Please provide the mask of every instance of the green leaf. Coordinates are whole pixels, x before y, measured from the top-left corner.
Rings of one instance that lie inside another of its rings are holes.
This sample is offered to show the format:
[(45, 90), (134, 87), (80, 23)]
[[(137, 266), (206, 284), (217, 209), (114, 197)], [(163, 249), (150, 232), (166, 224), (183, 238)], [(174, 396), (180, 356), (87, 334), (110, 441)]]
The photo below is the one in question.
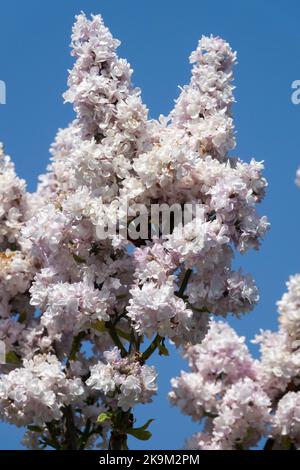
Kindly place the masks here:
[(75, 253), (72, 254), (75, 261), (80, 264), (81, 263), (85, 263), (86, 261), (81, 257)]
[(97, 320), (96, 322), (91, 325), (92, 328), (100, 332), (102, 332), (106, 331), (106, 326), (104, 321)]
[(20, 312), (18, 320), (20, 323), (24, 323), (26, 319), (26, 312)]
[(134, 428), (127, 430), (127, 433), (131, 435), (137, 439), (145, 441), (150, 439), (152, 437), (152, 433), (149, 431), (145, 431), (138, 428)]
[(126, 433), (131, 435), (140, 440), (148, 440), (152, 437), (152, 433), (149, 431), (147, 429), (152, 422), (154, 421), (153, 419), (149, 419), (144, 425), (138, 428), (130, 428), (126, 430)]
[(146, 430), (153, 421), (154, 423), (154, 419), (149, 419), (144, 425), (139, 428), (136, 429), (139, 429)]
[(9, 248), (11, 251), (18, 251), (18, 247), (16, 243), (12, 243)]
[(57, 450), (61, 450), (60, 449), (56, 443), (52, 440), (45, 437), (43, 437), (43, 443), (45, 446), (45, 447), (49, 446)]
[(127, 339), (125, 340), (130, 341), (131, 337), (130, 339), (130, 334), (123, 331), (118, 328), (115, 328), (116, 331), (118, 335), (124, 339)]
[(112, 413), (110, 412), (104, 412), (100, 413), (100, 414), (97, 419), (97, 423), (102, 423), (107, 420), (111, 419), (112, 415)]
[(11, 351), (6, 353), (5, 358), (6, 363), (17, 364), (21, 364), (21, 360), (20, 358), (15, 352)]
[(164, 339), (161, 344), (160, 342), (158, 345), (159, 353), (160, 356), (169, 356), (169, 352), (167, 348), (164, 343)]
[(73, 340), (73, 341), (69, 358), (71, 359), (69, 360), (76, 360), (76, 356), (79, 351), (81, 347), (81, 343), (84, 338), (85, 334), (84, 332), (80, 332)]

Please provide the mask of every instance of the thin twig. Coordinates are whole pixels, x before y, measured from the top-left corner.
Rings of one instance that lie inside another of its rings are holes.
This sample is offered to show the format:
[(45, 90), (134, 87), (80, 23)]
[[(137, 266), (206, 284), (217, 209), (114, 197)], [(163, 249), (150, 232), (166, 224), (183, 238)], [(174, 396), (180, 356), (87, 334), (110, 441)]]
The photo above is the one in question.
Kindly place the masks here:
[(106, 323), (106, 327), (110, 335), (116, 346), (120, 349), (122, 358), (127, 356), (127, 352), (124, 346), (116, 332), (115, 328), (114, 327), (111, 323)]
[(265, 451), (272, 450), (274, 445), (275, 441), (273, 438), (269, 438), (266, 442), (264, 447), (263, 450)]
[(77, 431), (74, 423), (74, 419), (72, 407), (70, 405), (66, 406), (64, 410), (64, 414), (66, 422), (66, 438), (67, 450), (77, 450)]
[(174, 294), (178, 297), (182, 298), (184, 294), (186, 288), (189, 280), (192, 273), (192, 271), (190, 268), (186, 270), (185, 274), (180, 287), (178, 291)]
[(141, 357), (142, 362), (146, 362), (146, 361), (153, 353), (158, 347), (162, 338), (161, 336), (157, 334), (152, 342), (149, 346), (144, 352)]

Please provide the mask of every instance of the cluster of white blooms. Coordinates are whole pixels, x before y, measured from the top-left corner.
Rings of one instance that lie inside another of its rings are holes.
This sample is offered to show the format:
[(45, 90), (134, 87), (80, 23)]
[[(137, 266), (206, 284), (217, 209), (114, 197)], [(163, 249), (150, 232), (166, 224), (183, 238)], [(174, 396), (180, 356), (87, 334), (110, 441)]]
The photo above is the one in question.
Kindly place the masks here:
[[(119, 44), (104, 25), (100, 16), (93, 16), (90, 21), (83, 15), (79, 15), (73, 30), (72, 43), (73, 53), (77, 60), (69, 78), (69, 89), (65, 95), (66, 100), (73, 103), (78, 117), (68, 128), (60, 132), (52, 149), (53, 159), (49, 173), (43, 177), (38, 194), (46, 202), (22, 231), (32, 255), (55, 274), (52, 283), (63, 282), (66, 290), (69, 283), (82, 281), (87, 274), (92, 282), (103, 285), (115, 274), (115, 282), (111, 284), (111, 305), (116, 297), (123, 297), (122, 307), (127, 304), (127, 317), (137, 334), (168, 336), (177, 344), (190, 340), (195, 343), (201, 339), (205, 331), (209, 312), (224, 315), (230, 312), (237, 314), (252, 309), (258, 298), (257, 289), (251, 277), (232, 270), (233, 245), (241, 251), (256, 247), (268, 226), (266, 218), (257, 216), (255, 205), (263, 198), (266, 182), (261, 173), (263, 166), (253, 160), (248, 164), (227, 156), (227, 151), (234, 146), (233, 127), (230, 109), (232, 102), (232, 66), (236, 59), (228, 44), (219, 38), (203, 38), (190, 60), (195, 63), (190, 84), (183, 89), (170, 116), (157, 121), (147, 120), (147, 111), (141, 100), (139, 90), (132, 87), (130, 81), (132, 71), (127, 62), (117, 56), (116, 49)], [(115, 209), (124, 200), (132, 207), (136, 203), (143, 204), (149, 211), (153, 203), (202, 204), (204, 215), (199, 223), (192, 222), (180, 236), (177, 228), (163, 241), (159, 236), (140, 241), (139, 253), (128, 257), (128, 240), (98, 240), (96, 231), (110, 223)], [(183, 302), (180, 287), (187, 270), (191, 270), (185, 294), (189, 302)], [(146, 277), (148, 258), (156, 257), (155, 273)], [(111, 315), (113, 310), (109, 304), (102, 310)], [(107, 302), (107, 297), (101, 288), (102, 303)], [(121, 311), (115, 301), (115, 310)]]
[(84, 391), (84, 387), (79, 377), (75, 378), (68, 378), (65, 373), (60, 362), (55, 355), (35, 355), (33, 359), (23, 361), (23, 367), (18, 368), (3, 376), (0, 381), (0, 417), (6, 421), (22, 426), (30, 424), (41, 425), (45, 423), (62, 418), (62, 407), (82, 398)]
[(292, 344), (291, 339), (281, 328), (278, 332), (265, 331), (256, 337), (254, 342), (260, 344), (261, 356), (260, 362), (258, 365), (258, 370), (261, 382), (264, 388), (273, 400), (281, 396), (289, 386), (293, 387), (300, 384), (299, 376), (300, 360), (300, 352), (299, 348), (294, 348)]
[(208, 332), (201, 345), (192, 346), (187, 349), (186, 353), (191, 369), (190, 373), (182, 372), (180, 377), (172, 380), (172, 390), (169, 395), (172, 404), (179, 406), (184, 413), (189, 415), (195, 420), (204, 420), (205, 432), (194, 436), (187, 442), (188, 448), (205, 449), (216, 449), (232, 450), (240, 448), (247, 448), (256, 444), (266, 431), (266, 427), (270, 420), (269, 413), (271, 402), (268, 396), (261, 388), (257, 378), (256, 363), (252, 358), (244, 342), (244, 338), (239, 338), (232, 328), (224, 323), (211, 321)]
[(247, 376), (250, 378), (255, 378), (255, 371), (252, 359), (244, 343), (244, 339), (238, 337), (230, 327), (224, 323), (218, 322), (211, 322), (207, 334), (201, 344), (189, 347), (186, 353), (191, 369), (191, 373), (182, 372), (180, 377), (172, 380), (173, 391), (170, 394), (170, 398), (173, 404), (178, 405), (185, 414), (189, 414), (195, 419), (200, 419), (208, 413), (215, 413), (219, 397), (225, 393), (227, 388), (236, 382), (242, 377)]
[(26, 193), (26, 186), (25, 181), (16, 176), (14, 165), (11, 161), (9, 156), (5, 155), (3, 146), (0, 142), (0, 243), (1, 251), (14, 246), (18, 243), (20, 235), (20, 230), (29, 209), (28, 206), (28, 201)]
[(190, 62), (195, 64), (190, 85), (184, 87), (181, 94), (171, 115), (174, 122), (177, 126), (190, 132), (193, 137), (192, 141), (195, 148), (200, 147), (204, 154), (209, 154), (222, 158), (228, 150), (235, 146), (233, 122), (229, 110), (233, 101), (231, 81), (232, 77), (232, 65), (236, 60), (236, 54), (231, 51), (227, 43), (219, 37), (204, 37), (199, 41), (198, 48), (190, 55)]
[(174, 293), (174, 283), (171, 277), (163, 283), (158, 285), (154, 282), (150, 280), (139, 287), (138, 285), (131, 289), (131, 298), (129, 302), (128, 315), (135, 330), (140, 335), (145, 334), (149, 339), (156, 333), (163, 337), (167, 336), (177, 342), (181, 337), (181, 341), (185, 340), (187, 332), (192, 328), (192, 311), (186, 307), (185, 302)]
[(214, 418), (208, 417), (205, 426), (205, 431), (201, 433), (197, 433), (187, 440), (186, 446), (188, 449), (209, 450), (235, 450), (248, 449), (256, 445), (260, 439), (266, 432), (267, 426), (270, 421), (270, 401), (268, 397), (261, 389), (259, 384), (248, 378), (245, 378), (238, 381), (227, 390), (217, 410), (218, 415)]
[[(149, 402), (156, 391), (156, 371), (145, 363), (156, 349), (162, 354), (167, 354), (164, 340), (169, 337), (178, 347), (199, 343), (205, 335), (211, 315), (239, 314), (251, 310), (259, 297), (252, 277), (232, 268), (234, 252), (257, 248), (269, 225), (266, 218), (257, 215), (256, 206), (263, 198), (267, 181), (262, 177), (263, 164), (252, 160), (248, 164), (227, 154), (235, 145), (231, 106), (233, 102), (232, 69), (237, 57), (225, 41), (217, 37), (203, 37), (189, 59), (193, 65), (191, 82), (183, 88), (170, 115), (156, 120), (148, 119), (147, 107), (142, 103), (140, 90), (131, 85), (132, 71), (127, 61), (118, 57), (116, 50), (120, 43), (113, 37), (100, 16), (87, 17), (80, 13), (73, 28), (72, 53), (76, 60), (70, 72), (65, 100), (73, 104), (76, 117), (68, 127), (59, 131), (51, 150), (52, 159), (46, 174), (41, 176), (37, 191), (32, 195), (26, 194), (24, 182), (16, 177), (13, 166), (0, 148), (0, 340), (4, 339), (10, 361), (3, 368), (0, 384), (0, 410), (4, 420), (39, 427), (40, 431), (30, 429), (24, 440), (32, 447), (39, 446), (38, 442), (57, 448), (85, 448), (94, 444), (97, 435), (106, 440), (107, 423), (97, 423), (97, 415), (103, 410), (111, 412), (112, 442), (132, 425), (131, 410), (135, 404)], [(194, 349), (195, 377), (183, 376), (175, 387), (180, 395), (180, 388), (189, 390), (194, 401), (191, 406), (184, 391), (181, 399), (182, 409), (201, 418), (206, 412), (216, 413), (220, 394), (227, 409), (233, 399), (222, 387), (222, 377), (227, 376), (226, 388), (243, 381), (244, 394), (238, 403), (244, 408), (243, 440), (257, 410), (269, 407), (256, 389), (254, 368), (244, 345), (219, 323), (209, 331), (216, 349), (209, 349), (210, 360), (217, 367), (214, 373), (205, 370), (207, 341)], [(169, 232), (164, 236), (161, 218), (152, 217), (152, 206), (201, 206), (202, 211), (184, 226), (171, 223)], [(135, 238), (126, 229), (130, 226), (139, 231), (135, 209), (138, 205), (144, 207), (148, 218), (146, 237)], [(215, 422), (218, 443), (227, 439), (233, 444), (237, 438)], [(109, 237), (100, 237), (113, 222), (119, 207), (117, 233)], [(245, 396), (251, 387), (258, 396), (251, 415)], [(227, 339), (224, 344), (216, 339), (223, 334)], [(150, 343), (143, 352), (144, 335)], [(65, 432), (67, 442), (58, 437)], [(202, 383), (196, 378), (203, 374)]]
[(26, 327), (32, 326), (32, 308), (29, 303), (29, 296), (28, 292), (35, 270), (34, 263), (21, 241), (21, 229), (30, 216), (32, 204), (26, 190), (25, 182), (16, 176), (14, 166), (10, 159), (4, 152), (3, 145), (0, 143), (0, 340), (4, 342), (7, 355), (19, 349), (19, 342), (23, 335)]
[(285, 394), (278, 404), (276, 412), (273, 418), (273, 425), (272, 434), (275, 439), (277, 439), (282, 446), (289, 448), (291, 441), (295, 447), (295, 448), (300, 449), (300, 391), (296, 392), (289, 392)]
[(108, 320), (107, 307), (110, 301), (116, 300), (110, 297), (110, 289), (104, 287), (101, 292), (92, 285), (86, 282), (68, 283), (59, 282), (54, 284), (47, 285), (47, 278), (41, 273), (33, 284), (30, 290), (31, 296), (31, 304), (43, 311), (41, 318), (41, 325), (46, 329), (49, 336), (58, 344), (63, 343), (65, 354), (68, 343), (71, 349), (73, 339), (81, 332), (91, 327), (94, 322)]
[(21, 250), (15, 250), (13, 251), (8, 249), (3, 252), (0, 252), (0, 284), (1, 288), (0, 297), (1, 300), (0, 305), (0, 318), (6, 318), (14, 309), (13, 305), (19, 300), (24, 300), (23, 294), (28, 290), (32, 276), (32, 266), (31, 261)]
[(261, 331), (252, 342), (260, 344), (260, 360), (253, 359), (244, 343), (244, 338), (239, 338), (232, 328), (225, 324), (212, 322), (210, 328), (201, 345), (187, 347), (186, 354), (192, 372), (182, 372), (180, 377), (172, 380), (172, 390), (169, 395), (171, 402), (195, 420), (204, 420), (204, 431), (193, 436), (187, 442), (187, 447), (197, 449), (247, 449), (259, 443), (261, 437), (270, 436), (265, 448), (280, 449), (300, 448), (300, 416), (299, 412), (300, 394), (300, 356), (299, 339), (300, 275), (291, 276), (287, 284), (288, 290), (278, 303), (280, 325), (277, 332)]
[(115, 348), (111, 351), (104, 352), (104, 362), (99, 362), (92, 367), (90, 377), (87, 381), (87, 385), (94, 389), (103, 393), (107, 397), (106, 404), (113, 408), (120, 407), (123, 411), (127, 411), (135, 405), (139, 403), (147, 403), (151, 401), (152, 397), (157, 391), (156, 379), (157, 375), (154, 366), (141, 365), (130, 357), (122, 358), (119, 349)]
[(300, 274), (290, 277), (288, 284), (287, 282), (288, 291), (283, 295), (282, 299), (278, 302), (278, 306), (280, 315), (279, 320), (281, 324), (282, 330), (286, 332), (290, 338), (294, 341), (294, 348), (297, 349), (300, 345)]
[(279, 328), (277, 332), (263, 331), (255, 338), (255, 343), (259, 343), (261, 352), (261, 358), (257, 367), (260, 381), (264, 389), (275, 403), (288, 391), (298, 391), (300, 384), (300, 377), (299, 372), (300, 368), (299, 329), (300, 282), (300, 275), (291, 276), (287, 285), (288, 289), (281, 299), (278, 303), (279, 315)]

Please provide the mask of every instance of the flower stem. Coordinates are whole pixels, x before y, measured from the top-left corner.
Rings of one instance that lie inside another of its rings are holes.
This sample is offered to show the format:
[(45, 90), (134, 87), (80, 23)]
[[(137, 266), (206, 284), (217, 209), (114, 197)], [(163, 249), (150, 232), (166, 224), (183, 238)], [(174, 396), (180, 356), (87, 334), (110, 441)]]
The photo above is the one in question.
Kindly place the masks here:
[(144, 352), (141, 357), (141, 361), (144, 362), (149, 358), (158, 347), (162, 338), (161, 336), (157, 334), (152, 342), (149, 346)]
[(127, 352), (116, 331), (114, 326), (110, 323), (108, 323), (110, 322), (106, 323), (106, 327), (110, 335), (116, 346), (120, 349), (122, 358), (127, 356)]
[(131, 410), (124, 412), (123, 410), (119, 409), (113, 420), (113, 424), (110, 437), (109, 443), (108, 450), (128, 450), (127, 441), (127, 429), (131, 428), (134, 420), (133, 413), (132, 415)]
[(112, 430), (109, 442), (108, 450), (126, 450), (128, 449), (127, 444), (127, 434), (121, 433), (115, 430)]
[(192, 271), (190, 268), (186, 270), (185, 274), (180, 287), (178, 291), (174, 294), (178, 297), (182, 298), (186, 288), (189, 280), (192, 273)]
[(267, 440), (263, 449), (264, 450), (272, 450), (275, 442), (274, 439), (270, 438), (268, 439)]
[(66, 442), (67, 450), (77, 450), (77, 431), (74, 422), (74, 418), (72, 408), (71, 406), (66, 406), (64, 410), (65, 421), (66, 425)]

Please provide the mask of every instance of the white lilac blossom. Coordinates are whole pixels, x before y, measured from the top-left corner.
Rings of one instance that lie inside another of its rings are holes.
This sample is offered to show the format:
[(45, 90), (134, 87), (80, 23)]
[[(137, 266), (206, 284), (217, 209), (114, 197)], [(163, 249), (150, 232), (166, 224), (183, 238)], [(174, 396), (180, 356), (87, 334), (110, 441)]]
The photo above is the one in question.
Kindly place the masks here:
[(256, 375), (255, 364), (246, 346), (243, 338), (239, 338), (237, 334), (227, 325), (221, 322), (211, 322), (207, 333), (201, 344), (193, 346), (187, 348), (185, 355), (188, 359), (192, 371), (188, 373), (182, 372), (180, 377), (172, 380), (172, 391), (169, 395), (172, 404), (179, 406), (184, 413), (190, 415), (193, 419), (198, 420), (207, 415), (216, 414), (219, 404), (228, 388), (244, 377), (255, 379)]
[(227, 151), (235, 146), (233, 122), (230, 113), (230, 108), (234, 100), (232, 92), (232, 66), (236, 60), (236, 53), (231, 50), (228, 44), (221, 37), (202, 37), (197, 48), (190, 56), (190, 62), (194, 64), (190, 85), (184, 87), (174, 109), (171, 114), (172, 121), (179, 127), (191, 133), (192, 137), (191, 142), (193, 147), (200, 147), (201, 153), (223, 158)]
[[(193, 374), (183, 374), (174, 384), (173, 400), (187, 413), (199, 419), (209, 413), (218, 413), (220, 398), (238, 383), (258, 397), (251, 413), (249, 402), (239, 401), (240, 412), (246, 411), (243, 427), (244, 439), (259, 409), (263, 412), (268, 405), (263, 393), (256, 390), (256, 369), (243, 342), (222, 324), (212, 322), (203, 346), (197, 345), (205, 336), (211, 316), (239, 315), (252, 309), (258, 300), (258, 291), (251, 276), (232, 268), (234, 253), (257, 249), (268, 227), (267, 219), (258, 215), (256, 206), (263, 198), (267, 183), (262, 175), (263, 164), (252, 159), (249, 164), (227, 154), (236, 145), (231, 107), (234, 101), (232, 79), (236, 55), (222, 38), (203, 37), (189, 59), (193, 65), (191, 83), (183, 87), (171, 113), (156, 120), (150, 119), (139, 90), (131, 84), (132, 70), (128, 62), (117, 55), (119, 41), (112, 36), (99, 15), (88, 18), (82, 13), (77, 17), (73, 29), (71, 47), (75, 63), (69, 75), (65, 101), (73, 104), (76, 116), (67, 128), (59, 130), (50, 150), (51, 161), (34, 194), (26, 193), (25, 182), (17, 177), (12, 163), (0, 147), (0, 340), (5, 342), (8, 362), (1, 367), (0, 390), (0, 413), (3, 420), (28, 427), (23, 441), (31, 448), (82, 449), (98, 445), (116, 449), (126, 449), (126, 434), (135, 434), (133, 409), (136, 404), (150, 402), (157, 390), (155, 369), (146, 363), (155, 351), (167, 356), (166, 338), (186, 351), (189, 345), (196, 345), (188, 353), (194, 362)], [(168, 234), (162, 234), (163, 223), (152, 215), (152, 206), (201, 206), (201, 211), (183, 227), (171, 224)], [(138, 228), (135, 209), (142, 205), (147, 216), (148, 234), (143, 238), (134, 238), (128, 227)], [(228, 439), (227, 447), (235, 445), (236, 437), (225, 430), (215, 446)], [(109, 236), (100, 236), (114, 223), (116, 212), (118, 216), (117, 231)], [(144, 428), (143, 437), (151, 434)]]
[(261, 358), (257, 366), (261, 384), (274, 401), (283, 394), (287, 388), (292, 387), (292, 389), (300, 384), (299, 374), (300, 360), (300, 352), (299, 348), (294, 348), (287, 334), (281, 329), (276, 332), (265, 331), (256, 336), (254, 342), (260, 344)]
[(185, 350), (185, 357), (189, 360), (190, 372), (181, 372), (180, 377), (171, 380), (172, 390), (169, 394), (170, 401), (195, 420), (203, 423), (203, 431), (194, 435), (186, 441), (186, 447), (190, 449), (215, 450), (252, 449), (265, 437), (265, 450), (300, 449), (300, 373), (299, 324), (299, 291), (300, 275), (291, 276), (287, 284), (288, 290), (278, 303), (279, 313), (279, 328), (277, 332), (261, 331), (252, 342), (260, 345), (260, 359), (252, 358), (245, 344), (245, 339), (238, 336), (230, 326), (224, 323), (211, 322), (208, 332), (200, 345), (188, 346)]
[(18, 294), (22, 294), (29, 288), (34, 270), (32, 261), (21, 241), (21, 230), (30, 215), (30, 199), (26, 192), (26, 188), (25, 181), (17, 177), (13, 164), (8, 156), (4, 152), (3, 145), (0, 143), (0, 268), (0, 318), (5, 316), (10, 313), (10, 309), (9, 305)]
[(107, 396), (106, 403), (112, 407), (120, 407), (123, 411), (127, 411), (138, 403), (149, 403), (157, 390), (156, 379), (157, 375), (154, 366), (141, 365), (130, 357), (122, 358), (119, 349), (115, 348), (111, 351), (104, 353), (104, 362), (100, 362), (92, 366), (90, 376), (86, 383), (92, 388), (102, 393)]
[(188, 448), (219, 450), (235, 450), (239, 448), (248, 448), (257, 444), (267, 432), (270, 420), (271, 400), (259, 383), (256, 362), (251, 356), (245, 343), (245, 338), (240, 338), (229, 325), (219, 322), (211, 322), (209, 330), (201, 345), (188, 347), (185, 354), (189, 361), (191, 372), (182, 372), (180, 377), (172, 380), (172, 390), (169, 395), (172, 404), (179, 406), (184, 413), (190, 415), (195, 421), (203, 420), (206, 431), (192, 437), (187, 443)]
[(277, 409), (272, 421), (273, 427), (272, 434), (274, 438), (279, 440), (279, 444), (284, 448), (288, 448), (292, 445), (299, 450), (300, 446), (300, 391), (296, 392), (289, 392), (285, 394), (278, 404)]
[(157, 286), (154, 282), (147, 282), (140, 288), (137, 286), (131, 290), (132, 297), (128, 309), (128, 314), (136, 331), (141, 335), (145, 334), (150, 339), (156, 331), (162, 337), (167, 336), (172, 339), (174, 337), (180, 337), (181, 330), (188, 330), (192, 315), (192, 312), (186, 307), (185, 302), (174, 295), (174, 286), (170, 283), (166, 283), (161, 286)]
[(21, 232), (22, 228), (31, 215), (32, 201), (26, 191), (25, 181), (17, 177), (14, 166), (9, 156), (5, 155), (3, 145), (0, 143), (0, 339), (5, 345), (6, 356), (9, 357), (10, 353), (15, 353), (21, 342), (21, 338), (26, 327), (31, 326), (32, 314), (32, 308), (29, 303), (28, 293), (36, 268), (33, 260), (21, 240)]
[(4, 144), (0, 144), (0, 246), (2, 251), (5, 249), (16, 245), (20, 237), (20, 230), (29, 209), (28, 204), (28, 197), (26, 193), (26, 182), (16, 176), (14, 165), (9, 156), (5, 155), (3, 145)]
[(282, 328), (295, 343), (294, 346), (296, 348), (300, 346), (300, 274), (290, 277), (288, 284), (287, 282), (288, 291), (284, 294), (282, 298), (278, 303), (278, 307), (280, 315), (279, 320), (281, 324)]
[(200, 433), (195, 435), (187, 441), (187, 448), (191, 449), (208, 450), (231, 450), (248, 449), (256, 445), (259, 441), (261, 437), (265, 435), (271, 419), (270, 414), (270, 400), (266, 393), (263, 392), (258, 383), (248, 378), (246, 378), (238, 381), (228, 389), (220, 402), (216, 411), (216, 416), (206, 427), (207, 433)]
[(67, 378), (60, 362), (55, 355), (46, 355), (48, 356), (37, 355), (32, 359), (28, 360), (24, 359), (22, 367), (18, 368), (3, 376), (0, 380), (0, 415), (3, 420), (22, 426), (31, 424), (35, 425), (39, 425), (62, 418), (62, 407), (78, 400), (84, 395), (84, 386), (79, 378)]

